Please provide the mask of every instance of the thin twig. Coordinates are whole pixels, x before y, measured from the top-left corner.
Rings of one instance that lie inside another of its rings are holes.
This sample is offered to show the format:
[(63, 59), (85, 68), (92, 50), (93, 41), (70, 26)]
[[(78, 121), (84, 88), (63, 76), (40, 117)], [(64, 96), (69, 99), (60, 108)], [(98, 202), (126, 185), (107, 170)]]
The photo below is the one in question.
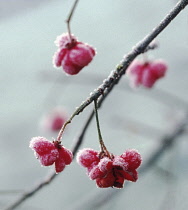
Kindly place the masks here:
[[(2, 210), (12, 210), (19, 206), (24, 201), (30, 197), (34, 194), (38, 192), (41, 188), (50, 183), (56, 178), (58, 174), (55, 173), (54, 170), (50, 170), (50, 173), (47, 174), (46, 178), (45, 178), (39, 183), (32, 188), (27, 191), (21, 195), (18, 199), (11, 204)], [(92, 110), (87, 119), (81, 131), (75, 140), (72, 148), (73, 158), (75, 158), (75, 155), (78, 150), (83, 142), (84, 136), (88, 127), (89, 126), (92, 119), (94, 115), (94, 111)]]
[[(127, 91), (137, 95), (144, 95), (144, 97), (148, 97), (158, 102), (171, 107), (172, 109), (172, 105), (174, 107), (181, 108), (184, 110), (186, 110), (188, 103), (185, 99), (181, 98), (180, 96), (170, 92), (157, 87), (157, 86), (151, 91), (150, 89), (146, 90), (145, 88), (140, 88), (135, 91), (131, 88), (130, 87), (126, 81), (125, 83), (121, 83), (121, 85), (117, 86), (117, 89), (124, 92)], [(99, 83), (96, 81), (101, 81), (105, 77), (101, 76), (92, 74), (87, 74), (89, 75), (85, 75), (85, 77), (81, 77), (77, 78), (74, 80), (74, 78), (71, 78), (73, 83), (79, 85), (88, 85), (95, 84)], [(44, 82), (48, 82), (49, 79), (54, 79), (52, 74), (50, 73), (47, 77), (43, 76), (42, 78)], [(70, 81), (69, 78), (65, 78), (61, 79), (61, 85), (68, 85)], [(60, 85), (60, 80), (58, 81), (56, 81), (56, 83), (59, 82)], [(66, 88), (65, 86), (62, 87)]]
[(67, 28), (70, 40), (72, 43), (71, 31), (70, 26), (70, 22), (72, 18), (74, 12), (76, 8), (77, 4), (79, 0), (75, 0), (75, 1), (70, 12), (66, 21), (67, 25)]

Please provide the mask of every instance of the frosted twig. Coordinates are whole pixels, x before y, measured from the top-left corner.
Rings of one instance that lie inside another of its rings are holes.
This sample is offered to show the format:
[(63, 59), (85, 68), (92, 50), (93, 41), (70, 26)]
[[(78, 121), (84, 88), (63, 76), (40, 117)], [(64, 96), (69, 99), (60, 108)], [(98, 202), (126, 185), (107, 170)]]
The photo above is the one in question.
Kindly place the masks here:
[(98, 88), (93, 91), (90, 95), (75, 111), (71, 116), (68, 121), (64, 124), (59, 133), (57, 139), (60, 141), (61, 138), (65, 128), (72, 120), (75, 116), (80, 114), (85, 108), (95, 100), (97, 100), (101, 95), (101, 98), (103, 94), (107, 89), (108, 93), (110, 93), (108, 89), (112, 90), (114, 86), (118, 83), (122, 76), (125, 74), (126, 70), (130, 64), (139, 54), (144, 53), (146, 49), (153, 40), (163, 31), (178, 14), (187, 6), (188, 2), (188, 0), (182, 0), (177, 3), (177, 4), (166, 16), (160, 23), (157, 27), (153, 29), (151, 33), (150, 33), (137, 44), (136, 45), (125, 57), (123, 61), (117, 66), (115, 70), (111, 72), (109, 76), (103, 82)]
[[(106, 97), (111, 91), (113, 88), (119, 81), (123, 74), (125, 74), (126, 70), (132, 61), (140, 54), (144, 52), (149, 45), (168, 25), (188, 4), (188, 0), (180, 0), (177, 4), (170, 12), (161, 22), (158, 26), (141, 41), (129, 52), (121, 63), (117, 66), (116, 70), (112, 71), (108, 77), (108, 78), (104, 80), (102, 84), (95, 90), (93, 92), (75, 111), (71, 116), (69, 120), (65, 124), (65, 125), (60, 131), (58, 138), (60, 140), (62, 136), (64, 128), (71, 122), (74, 117), (80, 113), (91, 103), (96, 100), (100, 97), (100, 103), (102, 103)], [(20, 196), (19, 198), (3, 210), (11, 210), (15, 208), (20, 205), (24, 201), (40, 190), (44, 186), (52, 182), (52, 181), (57, 175), (53, 172), (48, 175), (46, 179), (42, 180), (39, 184), (33, 187)], [(154, 162), (155, 162), (159, 155), (167, 149), (167, 142), (170, 146), (171, 139), (166, 138), (164, 141), (166, 143), (161, 145), (161, 146), (148, 161), (144, 166), (142, 170), (146, 171), (147, 168)], [(76, 145), (79, 141), (79, 146), (83, 139), (83, 135), (80, 135), (81, 139), (75, 143), (75, 150), (73, 151), (74, 155), (78, 148)], [(173, 138), (176, 138), (181, 132), (175, 134)], [(92, 118), (93, 114), (91, 113), (89, 121), (90, 122)], [(90, 124), (88, 123), (86, 127)], [(117, 191), (120, 192), (120, 190)]]

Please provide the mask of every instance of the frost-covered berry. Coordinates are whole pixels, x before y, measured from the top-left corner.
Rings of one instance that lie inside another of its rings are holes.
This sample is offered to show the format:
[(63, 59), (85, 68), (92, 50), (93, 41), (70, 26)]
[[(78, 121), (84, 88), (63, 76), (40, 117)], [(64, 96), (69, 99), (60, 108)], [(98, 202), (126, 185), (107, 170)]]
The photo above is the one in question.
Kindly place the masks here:
[(55, 169), (56, 173), (59, 173), (63, 171), (66, 165), (63, 159), (62, 158), (58, 158), (55, 162)]
[(55, 163), (55, 169), (56, 173), (58, 173), (64, 170), (65, 166), (70, 164), (72, 161), (73, 157), (72, 152), (64, 147), (65, 146), (60, 145), (60, 142), (56, 141), (54, 141), (52, 142), (43, 137), (35, 137), (31, 139), (30, 144), (30, 148), (34, 150), (35, 154), (35, 155), (40, 162), (42, 166), (49, 166)]
[(131, 149), (130, 150), (126, 150), (121, 156), (121, 158), (125, 160), (128, 164), (128, 168), (131, 169), (137, 169), (140, 165), (142, 161), (141, 156), (138, 152), (137, 150)]
[(56, 132), (60, 130), (65, 122), (66, 122), (67, 118), (67, 114), (64, 108), (62, 107), (56, 107), (53, 109), (47, 114), (43, 117), (40, 124), (42, 128), (43, 129), (47, 131), (51, 131)]
[(134, 60), (136, 61), (133, 61), (127, 70), (127, 72), (126, 72), (128, 77), (130, 81), (130, 85), (134, 88), (134, 87), (138, 87), (141, 83), (142, 78), (143, 66), (143, 62), (138, 60)]
[(168, 67), (166, 63), (166, 62), (161, 59), (157, 59), (159, 60), (154, 60), (152, 63), (151, 61), (150, 68), (153, 73), (157, 78), (161, 78), (161, 77), (165, 76), (166, 71)]
[(56, 173), (58, 173), (64, 170), (65, 166), (70, 164), (72, 162), (73, 156), (71, 151), (62, 146), (59, 146), (58, 150), (59, 154), (59, 156), (55, 162), (55, 167)]
[(45, 138), (40, 136), (38, 137), (33, 137), (30, 142), (30, 147), (33, 151), (34, 150), (36, 158), (40, 160), (41, 165), (46, 166), (52, 165), (55, 162), (59, 155), (58, 149), (54, 146), (54, 144)]
[(98, 164), (100, 160), (99, 157), (98, 152), (94, 150), (89, 148), (85, 148), (85, 149), (79, 151), (77, 155), (77, 162), (84, 167), (90, 167), (94, 162), (94, 165)]
[(98, 178), (103, 178), (106, 174), (107, 173), (103, 172), (100, 170), (98, 165), (96, 165), (96, 166), (92, 168), (88, 175), (90, 179), (94, 180)]
[(115, 156), (114, 160), (113, 161), (113, 166), (118, 169), (118, 168), (124, 170), (125, 172), (128, 168), (128, 164), (124, 159), (119, 156)]
[(112, 169), (113, 165), (113, 161), (109, 158), (107, 157), (105, 157), (101, 159), (98, 165), (99, 169), (103, 172), (107, 172)]
[(58, 148), (59, 156), (60, 159), (61, 157), (64, 161), (66, 165), (68, 165), (72, 162), (73, 158), (73, 156), (72, 152), (68, 149), (64, 148), (66, 147), (60, 146), (62, 147)]
[(149, 88), (153, 87), (153, 86), (157, 80), (165, 76), (167, 69), (167, 64), (162, 60), (160, 59), (152, 61), (144, 62), (137, 60), (133, 61), (132, 63), (127, 70), (127, 74), (129, 79), (130, 79), (130, 83), (132, 87), (137, 87), (140, 85), (145, 86), (143, 87)]
[(81, 69), (88, 65), (92, 60), (96, 53), (94, 48), (91, 46), (85, 43), (77, 41), (77, 40), (72, 34), (71, 37), (71, 41), (68, 34), (63, 34), (60, 36), (58, 36), (56, 41), (55, 42), (58, 47), (59, 47), (58, 51), (54, 54), (53, 61), (54, 66), (58, 67), (62, 66), (64, 71), (68, 74), (73, 75), (79, 73)]
[(154, 75), (156, 74), (153, 74), (150, 68), (150, 66), (146, 66), (143, 71), (142, 73), (141, 84), (142, 85), (145, 87), (149, 88), (153, 87), (154, 84), (158, 78)]

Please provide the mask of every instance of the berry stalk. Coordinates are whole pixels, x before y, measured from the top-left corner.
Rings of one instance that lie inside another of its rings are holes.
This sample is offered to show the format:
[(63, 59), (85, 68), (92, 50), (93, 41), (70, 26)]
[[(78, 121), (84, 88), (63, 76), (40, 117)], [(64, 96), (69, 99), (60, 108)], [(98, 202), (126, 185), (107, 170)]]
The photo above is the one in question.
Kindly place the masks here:
[(66, 21), (67, 25), (68, 35), (69, 33), (70, 42), (72, 42), (71, 31), (70, 26), (70, 22), (71, 20), (76, 7), (79, 0), (75, 0), (75, 1), (70, 12)]
[(99, 143), (101, 147), (101, 153), (107, 155), (111, 160), (111, 156), (106, 147), (103, 140), (100, 128), (98, 113), (98, 109), (97, 100), (94, 100), (94, 104), (95, 112), (96, 120), (98, 135), (99, 139)]

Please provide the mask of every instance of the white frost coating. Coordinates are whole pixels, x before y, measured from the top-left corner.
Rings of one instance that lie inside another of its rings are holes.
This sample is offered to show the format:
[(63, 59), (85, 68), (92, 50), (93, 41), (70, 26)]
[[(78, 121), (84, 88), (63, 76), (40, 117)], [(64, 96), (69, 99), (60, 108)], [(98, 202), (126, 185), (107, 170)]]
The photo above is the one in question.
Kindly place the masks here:
[(139, 154), (137, 150), (133, 149), (132, 149), (125, 151), (121, 156), (127, 163), (128, 161), (129, 167), (130, 168), (131, 168), (135, 169), (139, 167), (142, 161), (141, 155)]
[(43, 137), (33, 137), (30, 142), (30, 143), (29, 147), (39, 154), (40, 155), (46, 154), (47, 153), (51, 153), (51, 152), (55, 155), (57, 156), (58, 154), (58, 150), (55, 148), (54, 144), (45, 138)]
[(114, 160), (113, 161), (113, 166), (120, 167), (125, 171), (128, 169), (128, 165), (127, 161), (126, 163), (124, 159), (119, 156), (115, 156)]
[(40, 158), (38, 158), (40, 161), (42, 165), (47, 166), (52, 165), (55, 161), (57, 157), (56, 157), (49, 155), (45, 154), (47, 155), (39, 156), (38, 157)]
[(59, 155), (58, 149), (56, 148), (55, 148), (54, 144), (46, 139), (47, 138), (41, 137), (35, 137), (31, 139), (30, 144), (30, 148), (34, 150), (34, 153), (37, 159), (39, 159), (40, 163), (45, 166), (48, 166), (53, 164), (58, 157)]
[(90, 174), (88, 174), (91, 180), (97, 179), (98, 178), (102, 178), (105, 174), (102, 172), (100, 170), (98, 166), (97, 166), (93, 167), (93, 169), (88, 173)]
[[(66, 44), (70, 43), (70, 39), (68, 33), (64, 33), (58, 36), (57, 37), (54, 43), (55, 43), (56, 46), (61, 48), (65, 48)], [(76, 40), (77, 41), (76, 37), (75, 36), (71, 34), (71, 38)]]
[(103, 172), (107, 172), (109, 169), (110, 164), (112, 164), (112, 161), (107, 157), (105, 157), (101, 159), (98, 165), (99, 169)]
[(58, 154), (57, 150), (53, 149), (55, 150), (50, 150), (52, 151), (48, 154), (41, 155), (39, 156), (36, 152), (35, 154), (36, 156), (40, 161), (42, 165), (47, 166), (52, 165), (57, 159), (59, 154)]
[(96, 161), (100, 161), (99, 160), (98, 156), (97, 158), (98, 152), (94, 150), (89, 148), (85, 148), (85, 149), (79, 151), (77, 155), (77, 162), (81, 165), (85, 167), (87, 167), (91, 165), (92, 163), (92, 162)]
[(49, 142), (46, 138), (38, 136), (39, 137), (34, 137), (31, 139), (29, 147), (32, 149), (37, 148), (40, 144), (45, 142)]
[(125, 158), (130, 158), (131, 161), (136, 161), (137, 160), (141, 161), (142, 160), (141, 156), (137, 150), (135, 149), (131, 149), (124, 152), (126, 153), (123, 153), (122, 158), (127, 157)]

